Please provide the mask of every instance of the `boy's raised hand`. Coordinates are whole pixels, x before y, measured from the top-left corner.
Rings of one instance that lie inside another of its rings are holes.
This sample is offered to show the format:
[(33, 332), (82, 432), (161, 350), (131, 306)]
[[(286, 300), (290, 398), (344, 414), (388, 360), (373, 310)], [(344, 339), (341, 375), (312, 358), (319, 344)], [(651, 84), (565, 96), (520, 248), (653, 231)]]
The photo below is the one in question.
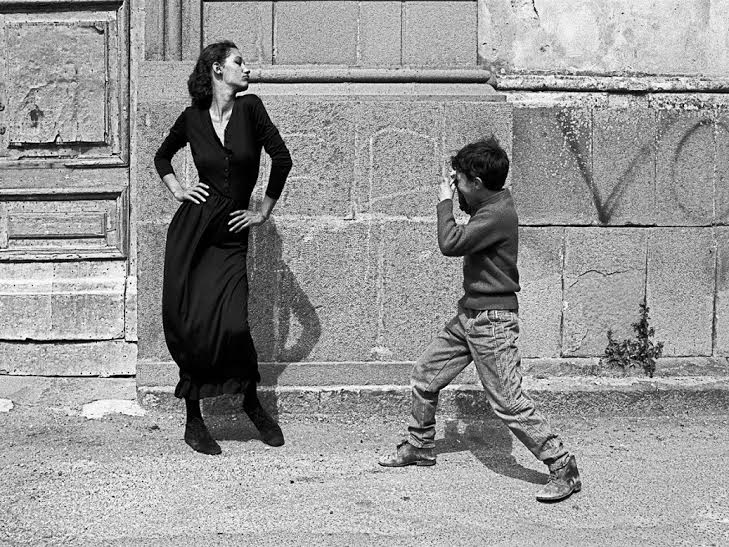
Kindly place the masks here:
[(456, 172), (452, 169), (448, 176), (443, 178), (440, 183), (438, 193), (439, 201), (443, 201), (449, 199), (453, 199), (453, 195), (456, 189), (455, 182)]

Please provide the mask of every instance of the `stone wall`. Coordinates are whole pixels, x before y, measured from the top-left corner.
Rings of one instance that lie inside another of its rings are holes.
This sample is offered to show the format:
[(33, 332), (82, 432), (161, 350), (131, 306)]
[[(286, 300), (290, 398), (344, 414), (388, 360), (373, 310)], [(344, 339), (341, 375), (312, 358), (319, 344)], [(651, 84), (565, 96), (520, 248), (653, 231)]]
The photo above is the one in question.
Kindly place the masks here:
[[(250, 319), (260, 359), (269, 363), (317, 363), (321, 372), (337, 366), (358, 368), (360, 383), (373, 381), (363, 363), (386, 363), (400, 369), (399, 363), (413, 361), (422, 347), (453, 310), (461, 288), (461, 261), (445, 258), (438, 251), (435, 226), (436, 185), (447, 172), (449, 156), (466, 143), (492, 131), (511, 150), (512, 121), (511, 106), (488, 86), (403, 86), (396, 84), (350, 85), (345, 92), (329, 85), (254, 85), (250, 91), (260, 95), (292, 153), (295, 164), (270, 222), (252, 232), (249, 262), (251, 286)], [(163, 342), (160, 311), (163, 251), (167, 226), (176, 206), (154, 171), (151, 159), (162, 137), (185, 104), (154, 94), (151, 88), (140, 105), (140, 203), (138, 229), (139, 285), (139, 371), (142, 384), (170, 381), (176, 372)], [(189, 184), (196, 179), (190, 157), (180, 154), (176, 172)], [(261, 199), (267, 175), (265, 165), (252, 207)]]
[(129, 4), (119, 0), (48, 2), (1, 1), (0, 6), (0, 375), (43, 376), (108, 376), (136, 374), (136, 286), (131, 246), (130, 211)]
[[(520, 217), (522, 347), (530, 373), (571, 374), (603, 353), (608, 328), (626, 337), (644, 298), (667, 356), (726, 368), (729, 316), (727, 243), (729, 135), (729, 5), (722, 0), (631, 2), (627, 0), (404, 0), (258, 1), (148, 0), (131, 4), (115, 0), (55, 2), (5, 1), (0, 6), (0, 327), (0, 374), (77, 376), (137, 375), (139, 386), (170, 386), (177, 372), (165, 349), (160, 320), (161, 265), (167, 225), (176, 206), (152, 168), (152, 155), (178, 113), (188, 104), (185, 82), (202, 45), (223, 37), (237, 41), (253, 71), (252, 91), (261, 96), (293, 152), (295, 167), (271, 222), (252, 235), (249, 269), (252, 283), (251, 320), (266, 383), (284, 385), (403, 385), (413, 360), (454, 309), (460, 289), (460, 261), (440, 256), (435, 239), (434, 191), (451, 153), (467, 141), (494, 132), (513, 157), (510, 178)], [(177, 171), (187, 183), (196, 180), (189, 152), (176, 158)], [(66, 45), (49, 51), (40, 33)], [(45, 91), (24, 102), (25, 91), (41, 84)]]
[[(251, 320), (266, 383), (282, 385), (361, 385), (406, 383), (409, 367), (454, 309), (460, 290), (460, 260), (439, 256), (434, 221), (435, 188), (450, 153), (469, 140), (494, 131), (513, 156), (510, 180), (520, 217), (522, 350), (531, 373), (570, 374), (602, 355), (610, 328), (618, 338), (628, 336), (644, 299), (666, 356), (715, 365), (726, 355), (726, 263), (722, 251), (728, 213), (725, 186), (729, 140), (725, 73), (729, 35), (726, 6), (719, 2), (559, 2), (483, 0), (478, 2), (200, 2), (200, 27), (192, 29), (167, 19), (159, 36), (180, 36), (180, 48), (168, 47), (174, 40), (147, 40), (139, 111), (141, 215), (138, 223), (140, 272), (140, 386), (173, 384), (176, 371), (167, 354), (160, 327), (161, 246), (173, 206), (151, 169), (151, 153), (185, 102), (184, 78), (198, 49), (185, 49), (184, 32), (208, 40), (229, 37), (237, 41), (251, 62), (256, 82), (250, 91), (260, 94), (293, 152), (295, 167), (272, 222), (253, 234), (249, 269), (252, 283)], [(195, 180), (189, 157), (179, 161), (179, 169)], [(250, 21), (254, 32), (242, 32), (238, 20)]]
[[(720, 356), (726, 353), (723, 293), (725, 270), (721, 243), (728, 217), (726, 183), (729, 140), (726, 99), (720, 95), (674, 94), (620, 95), (601, 93), (512, 93), (509, 98), (514, 107), (514, 192), (524, 232), (550, 261), (539, 268), (551, 274), (549, 286), (538, 274), (539, 292), (533, 295), (530, 285), (539, 269), (524, 272), (522, 299), (526, 337), (536, 323), (540, 338), (525, 343), (527, 355), (535, 357), (598, 357), (605, 348), (608, 328), (621, 337), (631, 334), (630, 324), (637, 319), (639, 302), (646, 298), (657, 339), (664, 341), (666, 356)], [(531, 256), (528, 242), (521, 250)]]

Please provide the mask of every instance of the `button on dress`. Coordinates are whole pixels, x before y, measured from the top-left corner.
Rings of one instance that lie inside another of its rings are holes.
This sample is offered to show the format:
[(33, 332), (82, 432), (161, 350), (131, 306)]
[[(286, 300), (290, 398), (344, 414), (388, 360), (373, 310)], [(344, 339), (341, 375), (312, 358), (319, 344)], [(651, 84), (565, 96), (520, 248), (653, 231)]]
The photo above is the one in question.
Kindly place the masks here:
[(250, 383), (259, 381), (258, 361), (248, 322), (248, 284), (246, 263), (249, 229), (234, 234), (228, 230), (231, 211), (247, 208), (258, 177), (262, 148), (271, 156), (271, 170), (266, 192), (273, 199), (279, 199), (292, 164), (290, 154), (276, 127), (271, 121), (260, 98), (252, 94), (236, 97), (222, 144), (215, 132), (208, 110), (190, 106), (178, 118), (153, 159), (160, 178), (173, 172), (171, 161), (176, 152), (189, 143), (200, 182), (208, 185), (210, 196), (200, 205), (186, 200), (179, 206), (168, 228), (165, 253), (162, 306), (163, 327), (168, 350), (179, 367), (180, 378), (174, 396), (195, 400), (227, 393), (242, 393)]

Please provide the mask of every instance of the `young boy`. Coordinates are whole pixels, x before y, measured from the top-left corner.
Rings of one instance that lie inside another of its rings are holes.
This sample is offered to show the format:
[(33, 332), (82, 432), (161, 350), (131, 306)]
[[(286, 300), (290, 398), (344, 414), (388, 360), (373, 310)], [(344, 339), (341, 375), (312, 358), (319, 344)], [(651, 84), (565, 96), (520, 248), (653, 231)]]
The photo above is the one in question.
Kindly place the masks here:
[[(395, 454), (381, 457), (378, 464), (388, 467), (435, 465), (434, 445), (436, 408), (440, 392), (473, 360), (494, 412), (532, 453), (549, 467), (550, 480), (537, 495), (538, 501), (559, 501), (580, 490), (581, 483), (574, 456), (569, 454), (544, 417), (536, 411), (533, 402), (521, 389), (520, 354), (516, 344), (519, 333), (517, 293), (520, 289), (517, 262), (518, 240), (518, 219), (510, 191), (503, 188), (509, 169), (508, 155), (493, 137), (466, 145), (451, 160), (451, 177), (440, 184), (437, 211), (438, 243), (444, 256), (463, 256), (464, 295), (459, 301), (458, 312), (431, 343), (416, 363), (411, 376), (412, 398), (409, 438), (398, 445)], [(472, 217), (466, 225), (455, 223), (452, 200), (454, 191), (458, 192), (460, 207)]]

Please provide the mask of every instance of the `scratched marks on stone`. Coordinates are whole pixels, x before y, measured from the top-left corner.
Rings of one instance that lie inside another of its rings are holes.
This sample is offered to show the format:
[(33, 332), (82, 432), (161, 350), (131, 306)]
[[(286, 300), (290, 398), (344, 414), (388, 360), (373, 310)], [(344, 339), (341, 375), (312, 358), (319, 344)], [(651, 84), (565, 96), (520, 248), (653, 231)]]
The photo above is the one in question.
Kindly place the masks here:
[(67, 23), (23, 21), (10, 23), (6, 27), (7, 42), (6, 62), (7, 66), (8, 122), (10, 146), (75, 143), (104, 143), (107, 137), (106, 119), (107, 113), (106, 22), (71, 22)]

